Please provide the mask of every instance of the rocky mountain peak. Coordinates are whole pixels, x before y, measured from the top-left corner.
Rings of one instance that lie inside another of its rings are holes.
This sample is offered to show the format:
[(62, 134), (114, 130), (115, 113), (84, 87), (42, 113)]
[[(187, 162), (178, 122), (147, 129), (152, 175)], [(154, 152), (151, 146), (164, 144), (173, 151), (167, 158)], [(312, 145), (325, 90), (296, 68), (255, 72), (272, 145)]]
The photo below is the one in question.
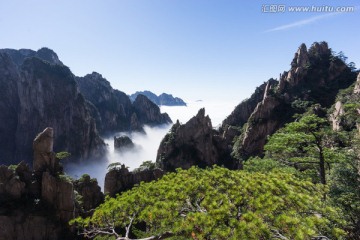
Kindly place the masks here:
[(44, 47), (43, 47), (36, 52), (35, 57), (37, 57), (48, 62), (52, 64), (56, 64), (63, 65), (63, 64), (59, 59), (58, 55), (51, 49)]
[[(224, 121), (221, 129), (225, 139), (229, 139), (229, 145), (235, 138), (237, 132), (238, 142), (234, 145), (235, 151), (241, 158), (245, 159), (250, 156), (259, 155), (263, 154), (263, 147), (266, 142), (267, 136), (272, 134), (286, 123), (292, 120), (292, 116), (296, 113), (303, 113), (309, 104), (319, 104), (323, 107), (330, 107), (334, 102), (337, 94), (339, 90), (349, 87), (354, 81), (356, 76), (341, 58), (333, 55), (326, 42), (315, 42), (308, 50), (305, 44), (301, 44), (296, 53), (292, 61), (290, 70), (283, 73), (280, 77), (280, 81), (272, 80), (260, 86), (250, 98), (239, 104), (231, 114)], [(354, 91), (360, 92), (360, 79), (358, 85)]]
[(230, 153), (216, 130), (213, 129), (210, 117), (205, 115), (205, 109), (203, 108), (198, 111), (196, 116), (192, 117), (189, 121), (184, 124), (181, 124), (177, 121), (162, 141), (158, 150), (157, 161), (161, 168), (167, 171), (173, 171), (177, 168), (187, 169), (195, 165), (201, 167), (212, 166), (213, 164), (224, 165), (228, 166), (230, 168), (235, 168), (235, 167), (230, 158)]
[(9, 55), (14, 63), (19, 67), (22, 65), (25, 60), (25, 59), (33, 57), (40, 59), (54, 65), (63, 65), (58, 56), (54, 51), (48, 48), (43, 47), (37, 51), (36, 51), (29, 49), (22, 49), (18, 50), (12, 49), (1, 49), (0, 51)]
[(329, 49), (328, 44), (328, 43), (324, 41), (322, 42), (314, 42), (310, 48), (309, 49), (309, 54), (313, 55), (314, 56), (319, 56), (327, 54), (331, 54), (331, 50)]
[(296, 68), (299, 67), (305, 67), (309, 62), (309, 58), (308, 54), (307, 47), (304, 43), (302, 43), (295, 54), (292, 64), (292, 67)]

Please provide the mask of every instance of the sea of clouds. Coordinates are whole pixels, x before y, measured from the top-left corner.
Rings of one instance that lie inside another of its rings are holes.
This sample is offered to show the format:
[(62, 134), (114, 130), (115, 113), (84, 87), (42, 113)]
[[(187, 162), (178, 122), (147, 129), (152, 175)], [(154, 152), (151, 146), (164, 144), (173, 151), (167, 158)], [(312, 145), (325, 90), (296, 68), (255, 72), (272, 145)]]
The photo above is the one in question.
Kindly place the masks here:
[[(65, 172), (72, 177), (76, 179), (80, 178), (83, 174), (87, 173), (93, 178), (97, 178), (99, 184), (103, 190), (105, 176), (108, 170), (107, 168), (110, 163), (119, 162), (126, 165), (131, 170), (140, 166), (142, 162), (150, 160), (155, 161), (156, 160), (157, 150), (161, 141), (171, 127), (171, 124), (170, 124), (153, 127), (145, 126), (144, 129), (145, 133), (135, 132), (137, 133), (120, 132), (116, 132), (104, 138), (104, 140), (108, 148), (108, 153), (105, 158), (89, 164), (67, 164), (65, 167)], [(221, 123), (232, 111), (239, 102), (229, 102), (193, 101), (187, 103), (187, 106), (160, 106), (161, 112), (167, 112), (174, 123), (178, 120), (182, 123), (186, 123), (191, 118), (196, 115), (200, 108), (205, 108), (205, 113), (211, 118), (213, 127), (217, 128)], [(114, 136), (120, 136), (122, 135), (126, 135), (130, 137), (135, 145), (134, 148), (120, 151), (114, 150)]]

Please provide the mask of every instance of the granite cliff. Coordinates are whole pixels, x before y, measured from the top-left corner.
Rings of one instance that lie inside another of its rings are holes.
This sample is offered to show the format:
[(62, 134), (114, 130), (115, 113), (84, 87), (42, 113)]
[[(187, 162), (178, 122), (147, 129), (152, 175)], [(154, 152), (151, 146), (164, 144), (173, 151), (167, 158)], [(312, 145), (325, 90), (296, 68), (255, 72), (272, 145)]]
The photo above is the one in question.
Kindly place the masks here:
[(68, 68), (62, 64), (53, 51), (44, 48), (36, 52), (29, 50), (12, 50), (6, 49), (0, 51), (0, 83), (1, 87), (0, 102), (0, 111), (3, 113), (0, 118), (0, 142), (3, 146), (0, 151), (0, 162), (5, 164), (18, 162), (24, 160), (31, 163), (32, 155), (31, 143), (36, 134), (48, 126), (52, 126), (56, 133), (54, 137), (57, 142), (56, 151), (70, 151), (74, 159), (84, 160), (93, 157), (101, 156), (105, 150), (104, 144), (98, 134), (95, 121), (91, 116), (85, 100), (78, 90), (74, 76)]

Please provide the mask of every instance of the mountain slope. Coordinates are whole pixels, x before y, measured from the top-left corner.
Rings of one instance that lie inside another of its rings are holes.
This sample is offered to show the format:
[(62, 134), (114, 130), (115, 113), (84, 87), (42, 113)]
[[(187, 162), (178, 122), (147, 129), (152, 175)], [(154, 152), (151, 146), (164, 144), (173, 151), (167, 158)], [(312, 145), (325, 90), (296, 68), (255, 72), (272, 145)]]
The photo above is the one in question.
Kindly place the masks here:
[[(296, 113), (302, 113), (309, 104), (318, 104), (323, 107), (329, 107), (334, 103), (336, 95), (340, 89), (346, 88), (352, 84), (356, 79), (356, 75), (341, 59), (332, 53), (326, 42), (319, 43), (315, 42), (308, 50), (304, 43), (299, 48), (292, 61), (290, 70), (282, 74), (279, 81), (271, 79), (258, 88), (251, 98), (238, 105), (235, 109), (223, 122), (221, 130), (225, 136), (228, 136), (228, 143), (230, 144), (235, 140), (234, 153), (239, 159), (245, 159), (251, 156), (263, 154), (263, 147), (266, 141), (267, 136), (272, 134), (286, 123), (292, 121), (292, 116)], [(229, 131), (235, 127), (239, 131), (236, 137)]]
[(83, 77), (76, 77), (76, 81), (78, 84), (80, 91), (88, 102), (92, 111), (92, 115), (96, 120), (98, 126), (101, 133), (108, 133), (116, 131), (121, 131), (142, 130), (143, 125), (147, 124), (152, 125), (165, 124), (173, 122), (166, 114), (161, 114), (159, 107), (151, 102), (149, 99), (142, 95), (137, 95), (142, 97), (132, 103), (126, 94), (118, 90), (112, 88), (109, 82), (98, 73), (94, 72)]

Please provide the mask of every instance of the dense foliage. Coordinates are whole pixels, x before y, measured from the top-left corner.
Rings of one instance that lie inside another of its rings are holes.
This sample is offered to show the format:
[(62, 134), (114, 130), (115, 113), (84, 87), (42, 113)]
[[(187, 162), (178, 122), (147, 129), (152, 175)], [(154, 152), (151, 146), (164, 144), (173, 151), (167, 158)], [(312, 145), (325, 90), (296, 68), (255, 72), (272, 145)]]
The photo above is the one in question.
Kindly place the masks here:
[[(84, 219), (78, 218), (73, 222), (83, 229), (83, 234), (88, 237), (112, 235), (118, 239), (126, 239), (133, 234), (133, 238), (166, 239), (266, 239), (274, 238), (285, 239), (308, 239), (321, 235), (338, 238), (344, 234), (337, 211), (321, 202), (324, 188), (307, 181), (300, 180), (288, 173), (272, 172), (265, 174), (257, 172), (233, 171), (220, 167), (204, 170), (194, 167), (188, 170), (180, 170), (176, 173), (167, 174), (161, 179), (155, 182), (143, 183), (129, 191), (119, 195), (115, 198), (107, 198), (105, 203), (96, 209), (92, 217)], [(121, 237), (121, 231), (125, 236)]]
[(331, 138), (330, 130), (326, 128), (327, 120), (319, 117), (313, 114), (303, 116), (300, 120), (288, 124), (270, 137), (264, 148), (267, 152), (267, 156), (271, 157), (297, 169), (303, 171), (310, 171), (315, 169), (320, 174), (315, 174), (314, 178), (319, 177), (319, 181), (323, 184), (326, 184), (326, 168), (330, 169), (330, 164), (343, 157), (338, 152)]

